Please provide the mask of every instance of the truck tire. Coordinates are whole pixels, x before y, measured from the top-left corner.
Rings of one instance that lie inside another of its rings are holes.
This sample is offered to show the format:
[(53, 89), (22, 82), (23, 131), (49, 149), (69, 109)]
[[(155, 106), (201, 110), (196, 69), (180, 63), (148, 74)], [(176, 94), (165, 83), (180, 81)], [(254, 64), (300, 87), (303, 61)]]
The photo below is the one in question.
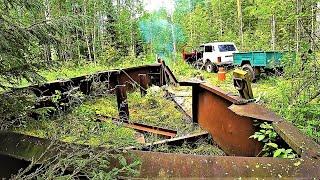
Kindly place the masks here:
[(203, 69), (203, 65), (202, 61), (196, 61), (192, 63), (193, 66), (198, 70), (199, 70)]
[(243, 66), (242, 64), (242, 69), (247, 72), (248, 72), (249, 76), (249, 80), (252, 81), (256, 80), (255, 79), (255, 72), (251, 65), (249, 64), (244, 64)]
[(205, 65), (205, 68), (207, 72), (217, 72), (218, 68), (217, 70), (217, 66), (209, 61), (207, 61)]

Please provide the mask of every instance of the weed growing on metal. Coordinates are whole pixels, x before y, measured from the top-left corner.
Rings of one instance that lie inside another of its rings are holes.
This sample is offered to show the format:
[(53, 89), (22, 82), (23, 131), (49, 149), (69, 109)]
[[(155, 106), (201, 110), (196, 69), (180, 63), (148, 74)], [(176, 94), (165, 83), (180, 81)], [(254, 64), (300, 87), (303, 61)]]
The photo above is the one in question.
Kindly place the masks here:
[(260, 130), (254, 133), (255, 134), (251, 136), (248, 138), (252, 138), (264, 143), (264, 144), (263, 148), (261, 152), (258, 156), (269, 157), (291, 158), (293, 158), (297, 157), (297, 156), (293, 151), (292, 149), (286, 149), (277, 144), (277, 141), (279, 137), (272, 125), (266, 122), (263, 123), (257, 124), (260, 128)]
[[(75, 93), (71, 96), (68, 96), (69, 100), (68, 106), (71, 110), (71, 113), (61, 111), (56, 108), (54, 116), (50, 118), (44, 114), (40, 115), (38, 120), (32, 119), (25, 121), (18, 126), (11, 127), (11, 130), (28, 135), (50, 139), (53, 143), (42, 153), (45, 154), (49, 151), (56, 155), (52, 158), (43, 160), (43, 157), (35, 158), (28, 168), (22, 171), (13, 178), (20, 179), (49, 178), (62, 178), (71, 179), (85, 177), (87, 178), (114, 179), (121, 175), (128, 175), (133, 177), (138, 173), (137, 169), (141, 163), (137, 159), (129, 163), (122, 155), (123, 152), (116, 150), (122, 147), (132, 146), (136, 146), (135, 133), (133, 130), (120, 126), (116, 125), (111, 122), (100, 123), (96, 121), (96, 116), (95, 111), (91, 111), (87, 106), (87, 102), (83, 102), (83, 95), (80, 93)], [(57, 102), (56, 107), (63, 105), (58, 101), (54, 101), (61, 93), (57, 93), (53, 98), (53, 102)], [(64, 148), (60, 148), (60, 140), (71, 144), (63, 144)], [(110, 163), (115, 163), (120, 165), (115, 168), (111, 168)], [(79, 148), (72, 145), (74, 143), (84, 145)], [(67, 152), (61, 152), (61, 149), (67, 149)], [(96, 148), (103, 147), (103, 151)]]
[[(53, 119), (49, 118), (44, 118), (39, 120), (35, 120), (25, 123), (24, 127), (17, 128), (14, 130), (25, 134), (43, 138), (50, 137), (57, 137), (61, 140), (65, 142), (82, 144), (86, 144), (94, 146), (102, 146), (116, 148), (125, 147), (129, 145), (135, 145), (134, 132), (133, 130), (113, 124), (111, 121), (102, 123), (96, 121), (96, 117), (95, 110), (91, 108), (87, 101), (86, 103), (72, 110), (72, 112), (68, 114), (64, 114), (60, 116), (55, 116)], [(103, 107), (110, 107), (110, 104), (103, 104)], [(113, 110), (112, 108), (106, 108), (106, 112), (110, 109)]]
[[(115, 179), (121, 176), (127, 176), (134, 177), (139, 174), (140, 160), (129, 154), (125, 155), (121, 151), (103, 149), (103, 150), (86, 146), (75, 146), (71, 144), (62, 144), (58, 141), (51, 139), (50, 144), (40, 156), (33, 157), (33, 160), (29, 166), (12, 177), (12, 179)], [(125, 159), (129, 157), (131, 158), (130, 163)], [(116, 164), (117, 164), (116, 168), (111, 168)], [(39, 148), (43, 148), (41, 144)]]
[(162, 145), (152, 150), (158, 152), (171, 153), (184, 154), (201, 155), (220, 156), (225, 156), (226, 154), (219, 148), (213, 143), (211, 139), (210, 140), (206, 139), (201, 139), (191, 144), (187, 143), (185, 143), (180, 146), (178, 146)]
[[(128, 94), (128, 100), (130, 115), (130, 122), (135, 122), (164, 128), (174, 130), (178, 132), (177, 136), (180, 136), (202, 131), (200, 127), (189, 122), (185, 119), (183, 114), (176, 108), (173, 102), (164, 98), (165, 93), (160, 87), (149, 88), (147, 95), (142, 98), (139, 92), (135, 92)], [(117, 117), (118, 113), (116, 101), (116, 97), (112, 95), (107, 96), (103, 97), (84, 105), (88, 109), (92, 112), (105, 116), (110, 117)], [(157, 135), (151, 134), (146, 134), (145, 138), (148, 142), (152, 142), (163, 139)]]

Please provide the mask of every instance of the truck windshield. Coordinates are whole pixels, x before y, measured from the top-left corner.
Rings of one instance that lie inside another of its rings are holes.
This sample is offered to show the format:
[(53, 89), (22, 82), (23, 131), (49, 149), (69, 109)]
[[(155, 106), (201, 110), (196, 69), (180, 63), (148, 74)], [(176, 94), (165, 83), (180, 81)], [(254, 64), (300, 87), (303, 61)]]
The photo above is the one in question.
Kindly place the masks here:
[(234, 45), (230, 44), (231, 45), (218, 45), (219, 51), (221, 52), (236, 51), (236, 49)]

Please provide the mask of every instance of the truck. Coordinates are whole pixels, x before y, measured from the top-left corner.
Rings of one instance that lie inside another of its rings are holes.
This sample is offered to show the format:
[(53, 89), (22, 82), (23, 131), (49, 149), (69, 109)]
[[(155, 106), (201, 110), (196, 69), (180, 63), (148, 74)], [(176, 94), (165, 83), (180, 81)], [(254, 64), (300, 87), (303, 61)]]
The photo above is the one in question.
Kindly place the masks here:
[(239, 52), (234, 42), (214, 42), (212, 43), (208, 43), (200, 45), (197, 49), (192, 51), (191, 53), (187, 53), (183, 52), (183, 57), (185, 61), (195, 66), (200, 69), (205, 68), (206, 71), (211, 72), (217, 72), (219, 66), (228, 66), (233, 64), (233, 54)]
[(283, 57), (283, 53), (275, 51), (254, 51), (250, 52), (238, 52), (234, 53), (233, 58), (233, 65), (236, 66), (241, 67), (241, 68), (249, 73), (250, 80), (255, 80), (261, 73), (262, 72), (271, 72), (276, 70), (276, 72), (282, 72), (282, 68), (281, 61)]

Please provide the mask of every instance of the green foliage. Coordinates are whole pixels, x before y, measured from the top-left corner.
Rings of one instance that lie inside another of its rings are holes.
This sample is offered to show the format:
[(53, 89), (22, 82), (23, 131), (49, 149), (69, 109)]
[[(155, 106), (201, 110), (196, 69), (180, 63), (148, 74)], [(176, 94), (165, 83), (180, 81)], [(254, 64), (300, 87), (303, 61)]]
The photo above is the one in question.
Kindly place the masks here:
[[(145, 97), (141, 97), (140, 93), (136, 92), (128, 94), (128, 100), (130, 115), (130, 121), (155, 126), (166, 128), (178, 131), (178, 136), (192, 133), (202, 131), (199, 127), (194, 125), (190, 123), (187, 123), (183, 115), (180, 111), (176, 109), (175, 104), (171, 101), (164, 98), (164, 92), (159, 88), (152, 88), (148, 90), (148, 93)], [(116, 99), (114, 96), (106, 96), (106, 97), (96, 100), (87, 106), (89, 108), (96, 113), (102, 115), (112, 117), (117, 117), (118, 113)], [(146, 142), (158, 141), (161, 137), (152, 134), (145, 136)]]
[(96, 121), (96, 113), (95, 109), (91, 107), (88, 103), (86, 103), (75, 109), (71, 113), (64, 116), (59, 116), (54, 119), (47, 119), (35, 120), (26, 122), (19, 128), (15, 128), (15, 131), (21, 132), (25, 134), (44, 138), (49, 137), (55, 137), (65, 142), (83, 144), (88, 144), (94, 146), (104, 146), (110, 148), (115, 148), (131, 146), (136, 144), (135, 139), (135, 135), (134, 131), (130, 129), (115, 125), (110, 121), (102, 123)]
[[(125, 155), (118, 151), (100, 150), (96, 148), (80, 146), (69, 145), (66, 147), (66, 145), (55, 144), (53, 140), (52, 146), (56, 146), (52, 149), (56, 150), (57, 153), (54, 158), (50, 159), (46, 159), (40, 166), (35, 164), (39, 162), (36, 159), (30, 166), (14, 175), (13, 175), (12, 179), (76, 179), (80, 178), (95, 179), (116, 179), (120, 176), (125, 176), (134, 177), (139, 174), (139, 168), (141, 163), (139, 159), (130, 154)], [(119, 162), (116, 168), (111, 168), (111, 164), (115, 162)], [(64, 149), (68, 147), (68, 152), (61, 151), (61, 149)], [(33, 169), (31, 174), (28, 170)], [(130, 161), (129, 161), (125, 158), (130, 158)]]
[(295, 124), (300, 129), (305, 132), (308, 136), (312, 137), (316, 142), (320, 142), (320, 135), (319, 130), (320, 126), (319, 122), (320, 116), (319, 94), (319, 88), (320, 84), (318, 72), (317, 70), (319, 67), (318, 55), (310, 54), (309, 53), (307, 61), (303, 63), (300, 58), (296, 59), (291, 54), (283, 59), (285, 69), (284, 70), (284, 76), (280, 77), (269, 77), (261, 80), (257, 83), (258, 89), (253, 88), (255, 94), (259, 93), (263, 94), (261, 98), (267, 106), (287, 120)]
[(59, 45), (58, 40), (55, 36), (57, 33), (55, 24), (50, 24), (43, 22), (42, 15), (40, 12), (43, 8), (41, 1), (32, 1), (34, 2), (15, 0), (11, 0), (7, 1), (0, 1), (0, 50), (0, 89), (7, 89), (17, 84), (23, 78), (29, 82), (38, 82), (42, 79), (37, 70), (42, 67), (49, 66), (50, 62), (45, 61), (41, 56), (45, 50), (45, 47)]
[(36, 101), (35, 95), (28, 91), (24, 90), (19, 90), (17, 91), (11, 92), (7, 92), (0, 95), (0, 130), (6, 130), (15, 125), (19, 125), (27, 120), (29, 115), (33, 112), (34, 112), (33, 108)]
[(266, 122), (259, 124), (260, 129), (259, 131), (254, 133), (255, 134), (249, 137), (250, 138), (256, 139), (259, 141), (264, 143), (264, 145), (261, 153), (263, 153), (262, 156), (266, 156), (266, 157), (270, 156), (284, 158), (294, 158), (297, 156), (293, 151), (292, 149), (288, 149), (282, 148), (276, 143), (277, 141), (278, 135), (275, 131), (272, 125)]

